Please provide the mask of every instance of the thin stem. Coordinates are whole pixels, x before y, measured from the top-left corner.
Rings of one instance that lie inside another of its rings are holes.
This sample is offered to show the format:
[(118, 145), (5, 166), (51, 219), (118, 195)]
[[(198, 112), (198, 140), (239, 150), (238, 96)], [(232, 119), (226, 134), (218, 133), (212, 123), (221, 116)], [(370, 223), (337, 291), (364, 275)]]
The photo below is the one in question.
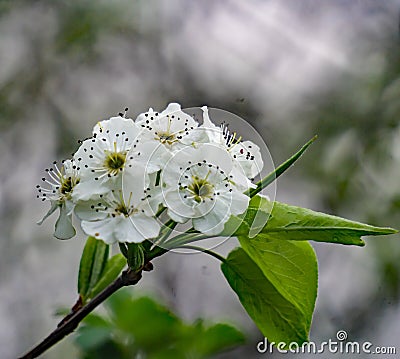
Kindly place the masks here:
[(279, 166), (273, 171), (256, 184), (258, 187), (247, 190), (243, 193), (247, 195), (251, 198), (255, 196), (258, 193), (265, 188), (274, 181), (290, 167), (295, 161), (301, 157), (301, 156), (306, 150), (317, 138), (317, 136), (315, 136), (310, 140), (295, 154)]
[(210, 238), (210, 236), (199, 233), (189, 233), (185, 232), (172, 238), (172, 239), (165, 244), (170, 249), (182, 246), (182, 245), (196, 241)]
[(189, 245), (182, 245), (184, 246), (180, 246), (180, 248), (184, 248), (191, 249), (203, 252), (212, 256), (222, 262), (225, 262), (226, 260), (226, 259), (217, 253), (207, 249), (201, 247)]
[(156, 212), (155, 216), (158, 217), (166, 210), (166, 207), (162, 207)]
[(174, 220), (169, 220), (165, 225), (165, 226), (162, 230), (158, 238), (159, 239), (154, 240), (154, 242), (150, 249), (151, 250), (158, 246), (162, 244), (167, 240), (169, 236), (177, 225), (177, 222), (173, 221)]
[(78, 310), (73, 315), (69, 315), (69, 318), (61, 322), (62, 324), (58, 327), (41, 342), (30, 351), (18, 359), (32, 359), (37, 357), (46, 351), (75, 330), (79, 323), (98, 306), (118, 290), (125, 286), (136, 285), (142, 277), (141, 272), (135, 272), (128, 270), (122, 273), (117, 279), (91, 300), (84, 306)]

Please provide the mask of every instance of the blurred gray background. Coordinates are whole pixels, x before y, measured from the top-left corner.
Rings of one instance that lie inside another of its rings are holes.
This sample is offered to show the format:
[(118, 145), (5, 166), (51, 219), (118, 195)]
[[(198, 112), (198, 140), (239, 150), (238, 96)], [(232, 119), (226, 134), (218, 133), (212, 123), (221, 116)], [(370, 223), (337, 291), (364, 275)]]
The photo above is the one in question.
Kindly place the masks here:
[[(363, 1), (337, 0), (192, 1), (188, 0), (10, 1), (1, 0), (0, 6), (0, 358), (15, 358), (54, 329), (58, 319), (53, 315), (58, 306), (69, 307), (75, 302), (77, 269), (85, 238), (81, 232), (74, 239), (62, 242), (52, 237), (55, 215), (40, 227), (35, 224), (47, 210), (48, 204), (36, 200), (35, 186), (50, 162), (68, 157), (77, 147), (77, 140), (86, 137), (96, 122), (116, 114), (128, 105), (131, 118), (151, 107), (161, 110), (172, 100), (186, 107), (206, 105), (231, 111), (246, 119), (263, 135), (276, 164), (284, 160), (315, 134), (320, 136), (304, 157), (278, 181), (277, 200), (379, 225), (400, 228), (400, 42), (398, 30), (400, 0)], [(319, 259), (319, 294), (310, 338), (319, 343), (335, 336), (338, 330), (347, 330), (350, 340), (369, 341), (376, 345), (397, 345), (400, 354), (400, 236), (367, 240), (366, 248), (313, 244)], [(224, 358), (258, 358), (271, 356), (257, 354), (256, 345), (262, 338), (222, 276), (217, 262), (203, 255), (171, 254), (154, 262), (155, 270), (145, 276), (137, 290), (153, 294), (189, 321), (201, 316), (209, 320), (224, 320), (235, 324), (250, 336), (247, 346), (220, 356)], [(43, 358), (75, 358), (76, 350), (70, 338), (47, 353)], [(220, 248), (223, 254), (236, 245), (233, 240)]]

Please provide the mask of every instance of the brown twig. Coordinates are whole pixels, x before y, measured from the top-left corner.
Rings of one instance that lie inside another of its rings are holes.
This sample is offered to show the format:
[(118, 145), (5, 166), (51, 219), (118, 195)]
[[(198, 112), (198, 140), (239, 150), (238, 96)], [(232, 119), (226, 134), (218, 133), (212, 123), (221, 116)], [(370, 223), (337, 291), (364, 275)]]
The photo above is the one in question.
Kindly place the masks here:
[(18, 359), (31, 359), (36, 358), (61, 340), (66, 336), (74, 331), (81, 321), (97, 307), (114, 293), (123, 287), (137, 284), (140, 280), (142, 276), (141, 271), (137, 272), (134, 272), (128, 269), (121, 274), (117, 279), (91, 300), (85, 305), (72, 314), (68, 314), (66, 318), (64, 318), (58, 327), (41, 342), (26, 354)]

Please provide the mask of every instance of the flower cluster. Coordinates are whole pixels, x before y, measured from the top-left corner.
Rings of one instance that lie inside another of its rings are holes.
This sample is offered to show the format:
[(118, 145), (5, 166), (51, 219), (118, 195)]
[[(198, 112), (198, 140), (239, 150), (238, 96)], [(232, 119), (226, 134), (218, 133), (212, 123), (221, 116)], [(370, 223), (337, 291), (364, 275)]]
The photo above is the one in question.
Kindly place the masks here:
[(163, 112), (157, 112), (152, 109), (139, 115), (135, 121), (126, 117), (126, 113), (95, 124), (91, 137), (81, 142), (80, 146), (71, 159), (63, 161), (61, 165), (46, 170), (47, 176), (43, 178), (44, 184), (38, 187), (38, 198), (50, 201), (52, 207), (40, 223), (56, 210), (60, 211), (54, 234), (57, 238), (68, 239), (76, 234), (71, 220), (74, 213), (80, 220), (82, 230), (87, 234), (103, 240), (107, 243), (122, 242), (137, 242), (157, 238), (163, 225), (160, 214), (178, 223), (192, 222), (193, 230), (212, 236), (220, 233), (230, 216), (242, 214), (248, 207), (249, 197), (243, 193), (253, 185), (252, 180), (262, 170), (263, 164), (259, 147), (250, 141), (244, 141), (225, 126), (217, 126), (210, 119), (207, 107), (202, 107), (203, 115), (202, 124), (181, 109), (179, 104), (171, 102)]

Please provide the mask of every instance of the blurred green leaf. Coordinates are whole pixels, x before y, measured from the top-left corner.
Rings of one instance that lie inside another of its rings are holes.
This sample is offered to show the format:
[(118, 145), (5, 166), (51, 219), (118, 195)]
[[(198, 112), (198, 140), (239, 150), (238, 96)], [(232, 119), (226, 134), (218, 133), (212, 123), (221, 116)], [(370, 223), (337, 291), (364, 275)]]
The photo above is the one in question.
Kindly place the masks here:
[[(241, 344), (245, 341), (243, 334), (235, 328), (227, 324), (215, 324), (211, 326), (205, 326), (203, 320), (197, 320), (194, 324), (185, 323), (165, 307), (148, 297), (133, 298), (127, 290), (121, 290), (109, 298), (105, 304), (109, 316), (89, 315), (83, 322), (83, 326), (78, 329), (78, 335), (76, 343), (82, 351), (82, 358), (89, 359), (107, 359), (111, 357), (115, 359), (130, 359), (139, 353), (143, 358), (160, 359), (166, 359), (207, 358), (214, 354)], [(105, 356), (106, 350), (115, 352), (112, 356)]]
[(181, 324), (180, 320), (166, 308), (161, 306), (149, 298), (143, 297), (133, 300), (125, 301), (121, 303), (117, 313), (115, 313), (114, 321), (118, 329), (130, 334), (135, 338), (136, 345), (140, 346), (150, 352), (156, 349), (155, 342), (160, 348), (175, 340)]
[(89, 350), (98, 346), (104, 342), (104, 341), (110, 337), (110, 328), (102, 327), (84, 326), (79, 330), (79, 334), (76, 338), (76, 342), (82, 350)]
[(245, 342), (245, 338), (243, 334), (235, 328), (229, 325), (225, 324), (217, 324), (205, 329), (197, 336), (196, 341), (196, 349), (199, 354), (203, 357), (207, 357), (217, 353), (223, 350), (236, 346)]

